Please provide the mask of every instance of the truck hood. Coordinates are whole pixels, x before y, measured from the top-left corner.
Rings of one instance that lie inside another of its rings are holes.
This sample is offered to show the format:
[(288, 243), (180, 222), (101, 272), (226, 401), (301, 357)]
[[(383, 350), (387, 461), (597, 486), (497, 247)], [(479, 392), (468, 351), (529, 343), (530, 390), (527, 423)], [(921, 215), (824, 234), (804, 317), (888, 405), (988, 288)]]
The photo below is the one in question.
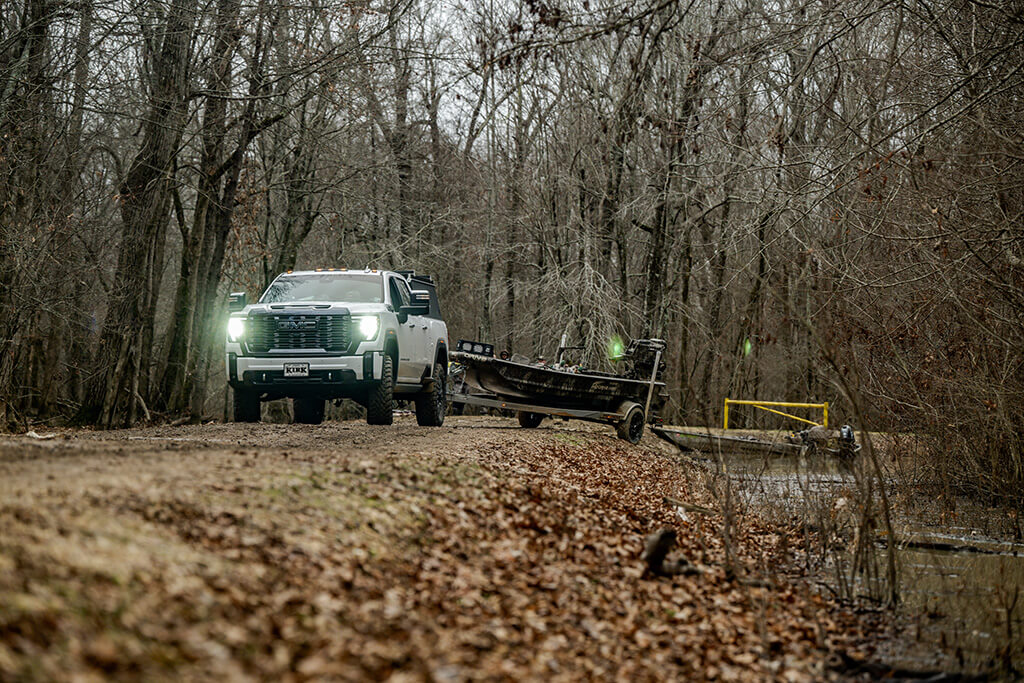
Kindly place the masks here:
[(271, 304), (252, 304), (245, 307), (240, 313), (244, 315), (254, 314), (259, 315), (298, 315), (342, 313), (346, 312), (356, 315), (376, 314), (387, 311), (385, 304), (373, 303), (316, 302), (282, 302)]

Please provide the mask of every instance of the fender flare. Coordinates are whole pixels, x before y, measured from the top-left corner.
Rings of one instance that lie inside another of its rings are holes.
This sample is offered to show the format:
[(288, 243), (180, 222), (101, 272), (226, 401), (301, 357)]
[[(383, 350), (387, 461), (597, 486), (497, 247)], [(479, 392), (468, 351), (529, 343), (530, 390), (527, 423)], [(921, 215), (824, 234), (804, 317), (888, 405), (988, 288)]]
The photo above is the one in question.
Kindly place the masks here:
[(396, 332), (392, 329), (388, 329), (384, 334), (384, 341), (381, 352), (386, 355), (390, 355), (392, 359), (394, 378), (397, 381), (398, 366), (400, 359), (400, 351)]
[[(437, 340), (434, 346), (434, 350), (432, 356), (432, 360), (427, 369), (426, 377), (433, 379), (433, 369), (435, 364), (440, 361), (447, 370), (448, 357), (447, 344), (443, 338)], [(441, 356), (441, 360), (439, 361), (439, 356)]]

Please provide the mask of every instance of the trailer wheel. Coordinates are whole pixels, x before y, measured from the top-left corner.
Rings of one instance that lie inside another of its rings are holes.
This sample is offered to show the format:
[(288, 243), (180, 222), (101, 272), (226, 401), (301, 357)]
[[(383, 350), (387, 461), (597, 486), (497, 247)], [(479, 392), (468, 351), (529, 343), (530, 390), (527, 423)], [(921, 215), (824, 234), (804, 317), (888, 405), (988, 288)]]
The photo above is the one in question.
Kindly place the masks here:
[(622, 439), (634, 444), (639, 443), (643, 435), (645, 424), (645, 417), (643, 408), (637, 404), (633, 404), (626, 413), (624, 420), (617, 425), (617, 435)]
[(525, 428), (535, 428), (540, 425), (544, 418), (544, 414), (525, 411), (518, 411), (517, 416), (520, 425)]

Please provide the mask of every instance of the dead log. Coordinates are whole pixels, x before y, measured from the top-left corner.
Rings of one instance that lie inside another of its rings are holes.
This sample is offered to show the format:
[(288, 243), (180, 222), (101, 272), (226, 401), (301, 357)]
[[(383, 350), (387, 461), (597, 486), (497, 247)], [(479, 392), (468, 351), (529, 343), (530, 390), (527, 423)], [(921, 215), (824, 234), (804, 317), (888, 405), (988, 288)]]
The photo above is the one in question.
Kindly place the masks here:
[(684, 502), (667, 496), (665, 496), (662, 501), (668, 505), (690, 512), (707, 515), (714, 515), (719, 513), (716, 510), (702, 506)]

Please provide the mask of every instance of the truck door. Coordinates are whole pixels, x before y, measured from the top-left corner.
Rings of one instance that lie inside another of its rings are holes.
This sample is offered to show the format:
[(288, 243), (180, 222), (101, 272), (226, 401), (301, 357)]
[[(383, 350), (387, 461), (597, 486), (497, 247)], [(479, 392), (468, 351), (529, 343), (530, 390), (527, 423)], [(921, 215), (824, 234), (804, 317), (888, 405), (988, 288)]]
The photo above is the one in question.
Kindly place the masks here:
[[(416, 367), (416, 380), (421, 378), (432, 371), (433, 361), (433, 354), (430, 319), (429, 315), (410, 315), (407, 324), (412, 325), (415, 331), (414, 338), (416, 346), (416, 351), (413, 359)], [(400, 279), (400, 284), (409, 301), (412, 302), (411, 290), (406, 281)]]
[[(409, 315), (404, 322), (399, 314), (399, 326), (397, 331), (399, 347), (399, 362), (397, 372), (398, 381), (408, 383), (418, 382), (422, 376), (425, 367), (422, 348), (425, 337), (420, 316)], [(397, 277), (390, 277), (389, 290), (392, 304), (397, 314), (401, 306), (408, 306), (411, 302), (411, 296), (409, 288), (403, 280)]]

